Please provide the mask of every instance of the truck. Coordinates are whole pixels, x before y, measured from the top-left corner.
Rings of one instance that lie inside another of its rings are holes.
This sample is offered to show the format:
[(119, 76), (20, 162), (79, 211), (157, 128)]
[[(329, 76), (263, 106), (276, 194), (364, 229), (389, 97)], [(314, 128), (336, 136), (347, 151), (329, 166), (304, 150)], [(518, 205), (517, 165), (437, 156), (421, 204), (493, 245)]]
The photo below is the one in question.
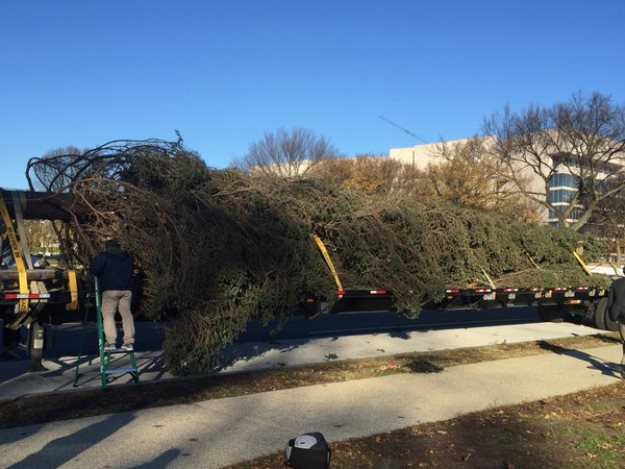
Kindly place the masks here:
[(3, 323), (3, 344), (5, 348), (18, 340), (22, 331), (26, 331), (26, 342), (31, 362), (30, 371), (43, 371), (42, 360), (45, 342), (45, 325), (79, 320), (79, 306), (86, 304), (85, 296), (88, 289), (84, 287), (78, 267), (64, 263), (57, 265), (50, 265), (43, 257), (31, 252), (27, 239), (24, 220), (50, 220), (71, 221), (71, 216), (65, 208), (74, 201), (64, 195), (41, 192), (25, 191), (15, 191), (0, 189), (0, 317)]
[[(81, 321), (83, 316), (78, 310), (90, 307), (90, 289), (80, 267), (67, 262), (56, 266), (38, 264), (31, 253), (24, 227), (24, 220), (55, 220), (70, 222), (81, 213), (80, 204), (67, 194), (26, 191), (12, 191), (0, 189), (0, 250), (3, 254), (0, 269), (0, 311), (6, 335), (14, 335), (18, 330), (26, 331), (31, 370), (41, 370), (45, 339), (45, 325)], [(503, 308), (525, 306), (536, 307), (541, 319), (545, 321), (568, 321), (587, 324), (600, 329), (617, 330), (617, 325), (607, 314), (607, 289), (593, 285), (592, 270), (577, 256), (580, 264), (588, 273), (588, 284), (576, 286), (512, 288), (508, 287), (447, 287), (438, 300), (424, 304), (423, 308), (443, 312), (458, 309)], [(345, 289), (322, 240), (313, 233), (312, 237), (336, 285), (336, 297), (328, 299), (314, 292), (306, 295), (302, 300), (298, 312), (312, 319), (320, 314), (339, 314), (350, 311), (393, 311), (394, 298), (392, 290), (380, 288), (360, 289)]]

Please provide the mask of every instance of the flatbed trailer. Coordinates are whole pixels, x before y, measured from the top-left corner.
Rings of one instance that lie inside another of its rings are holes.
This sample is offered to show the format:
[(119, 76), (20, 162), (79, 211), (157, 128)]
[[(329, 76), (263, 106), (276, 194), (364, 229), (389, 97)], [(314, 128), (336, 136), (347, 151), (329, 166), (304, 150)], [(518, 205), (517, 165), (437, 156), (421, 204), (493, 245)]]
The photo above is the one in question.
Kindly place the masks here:
[[(600, 329), (617, 330), (617, 325), (607, 316), (607, 300), (608, 292), (606, 288), (582, 286), (583, 287), (529, 288), (447, 288), (441, 300), (424, 303), (423, 309), (443, 312), (449, 310), (521, 307), (536, 307), (540, 318), (545, 321), (567, 321), (586, 324)], [(371, 312), (388, 311), (395, 311), (393, 294), (391, 290), (381, 289), (357, 289), (353, 290), (337, 290), (335, 300), (331, 309), (325, 306), (330, 303), (318, 295), (308, 295), (305, 300), (304, 314), (311, 318), (323, 313), (336, 314), (351, 311)]]
[[(440, 294), (440, 298), (422, 305), (422, 309), (444, 311), (448, 310), (467, 309), (523, 307), (536, 307), (540, 318), (544, 321), (568, 321), (587, 324), (599, 329), (618, 330), (618, 324), (611, 320), (607, 312), (608, 292), (604, 287), (590, 286), (565, 286), (545, 288), (537, 287), (518, 288), (508, 287), (495, 288), (485, 287), (450, 287)], [(324, 244), (317, 235), (313, 233), (312, 237), (317, 245), (337, 287), (335, 298), (330, 301), (315, 294), (307, 295), (300, 310), (305, 315), (312, 318), (322, 313), (334, 314), (351, 311), (395, 311), (393, 291), (389, 289), (344, 289), (340, 277)], [(592, 282), (592, 273), (577, 253), (572, 253), (589, 275), (589, 283)]]

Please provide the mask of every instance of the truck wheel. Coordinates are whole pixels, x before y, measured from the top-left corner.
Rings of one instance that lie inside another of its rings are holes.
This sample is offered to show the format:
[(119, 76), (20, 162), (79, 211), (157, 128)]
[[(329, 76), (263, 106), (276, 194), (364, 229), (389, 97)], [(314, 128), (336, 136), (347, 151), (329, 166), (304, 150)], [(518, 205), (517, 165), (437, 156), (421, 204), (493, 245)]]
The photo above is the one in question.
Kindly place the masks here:
[(603, 298), (597, 302), (594, 309), (593, 318), (593, 324), (595, 328), (605, 330), (606, 328), (606, 321), (608, 300), (607, 298)]
[(618, 321), (613, 321), (610, 317), (609, 313), (609, 309), (607, 307), (607, 299), (603, 299), (599, 301), (605, 301), (606, 305), (604, 309), (605, 313), (604, 320), (605, 328), (610, 331), (617, 331), (619, 330), (619, 326)]

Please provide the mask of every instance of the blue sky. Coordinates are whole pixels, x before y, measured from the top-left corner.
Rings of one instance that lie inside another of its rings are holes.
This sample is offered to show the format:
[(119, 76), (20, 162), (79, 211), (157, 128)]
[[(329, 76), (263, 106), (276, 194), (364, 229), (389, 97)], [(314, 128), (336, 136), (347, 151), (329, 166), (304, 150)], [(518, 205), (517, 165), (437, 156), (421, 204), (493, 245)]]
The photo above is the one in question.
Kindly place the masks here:
[(618, 0), (527, 0), (523, 1), (397, 0), (344, 0), (98, 1), (2, 0), (0, 6), (0, 187), (27, 188), (24, 172), (28, 158), (68, 144), (88, 148), (119, 138), (175, 138), (175, 129), (181, 131), (187, 146), (199, 152), (210, 166), (222, 168), (246, 152), (249, 144), (280, 128), (304, 127), (330, 139), (343, 154), (386, 153), (390, 147), (410, 146), (421, 142), (380, 119), (382, 115), (419, 135), (425, 141), (465, 137), (480, 131), (483, 118), (509, 104), (517, 111), (530, 104), (548, 105), (568, 99), (572, 93), (599, 91), (625, 104), (625, 2)]

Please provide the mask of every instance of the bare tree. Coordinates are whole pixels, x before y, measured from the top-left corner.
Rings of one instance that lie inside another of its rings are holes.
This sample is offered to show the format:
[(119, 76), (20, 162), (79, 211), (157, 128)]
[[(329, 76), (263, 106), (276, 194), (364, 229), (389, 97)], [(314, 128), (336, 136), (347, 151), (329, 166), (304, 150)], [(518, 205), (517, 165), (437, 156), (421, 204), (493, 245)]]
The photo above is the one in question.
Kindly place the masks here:
[[(625, 107), (612, 101), (611, 97), (596, 92), (588, 97), (581, 94), (573, 95), (569, 101), (549, 107), (532, 106), (520, 113), (513, 113), (506, 107), (503, 113), (496, 113), (486, 120), (484, 126), (485, 133), (493, 136), (491, 150), (508, 168), (503, 176), (528, 198), (553, 212), (562, 226), (578, 230), (585, 226), (599, 203), (614, 196), (625, 188), (623, 177), (625, 173)], [(550, 198), (550, 180), (559, 173), (569, 174), (576, 186), (566, 190), (566, 200), (555, 201)], [(539, 183), (528, 184), (527, 175), (531, 175)]]
[(616, 264), (620, 266), (622, 262), (623, 256), (622, 246), (625, 239), (625, 193), (622, 192), (611, 198), (604, 199), (598, 203), (589, 220), (585, 229), (594, 234), (608, 240), (609, 253), (614, 255)]
[(319, 179), (370, 195), (383, 195), (396, 192), (403, 173), (404, 165), (400, 162), (380, 155), (366, 154), (360, 154), (349, 158), (331, 158), (324, 160), (315, 166), (308, 174), (311, 177)]
[(338, 151), (325, 137), (315, 135), (312, 131), (301, 128), (295, 128), (289, 131), (280, 129), (274, 133), (270, 132), (264, 134), (262, 139), (251, 144), (246, 155), (234, 165), (250, 173), (258, 173), (270, 176), (278, 176), (290, 178), (303, 176), (321, 161), (337, 155)]
[[(445, 200), (463, 206), (509, 214), (523, 221), (534, 221), (539, 218), (537, 206), (526, 199), (510, 181), (507, 166), (497, 157), (486, 150), (490, 140), (479, 137), (473, 137), (464, 141), (452, 142), (440, 142), (435, 151), (436, 159), (425, 168), (422, 180), (424, 193), (432, 200)], [(519, 182), (525, 183), (519, 176)]]
[(59, 245), (57, 237), (52, 225), (52, 221), (48, 220), (25, 220), (24, 222), (26, 234), (28, 239), (28, 243), (34, 253), (35, 252), (40, 251), (45, 253), (57, 249)]
[(54, 183), (52, 187), (47, 189), (61, 191), (67, 185), (76, 172), (80, 169), (79, 165), (72, 164), (81, 158), (83, 151), (76, 146), (70, 145), (65, 147), (61, 147), (49, 150), (40, 158), (34, 158), (48, 161), (50, 165), (38, 165), (35, 169), (36, 176), (39, 180), (43, 180), (47, 179), (49, 174), (56, 174), (61, 167), (66, 169), (61, 173)]

